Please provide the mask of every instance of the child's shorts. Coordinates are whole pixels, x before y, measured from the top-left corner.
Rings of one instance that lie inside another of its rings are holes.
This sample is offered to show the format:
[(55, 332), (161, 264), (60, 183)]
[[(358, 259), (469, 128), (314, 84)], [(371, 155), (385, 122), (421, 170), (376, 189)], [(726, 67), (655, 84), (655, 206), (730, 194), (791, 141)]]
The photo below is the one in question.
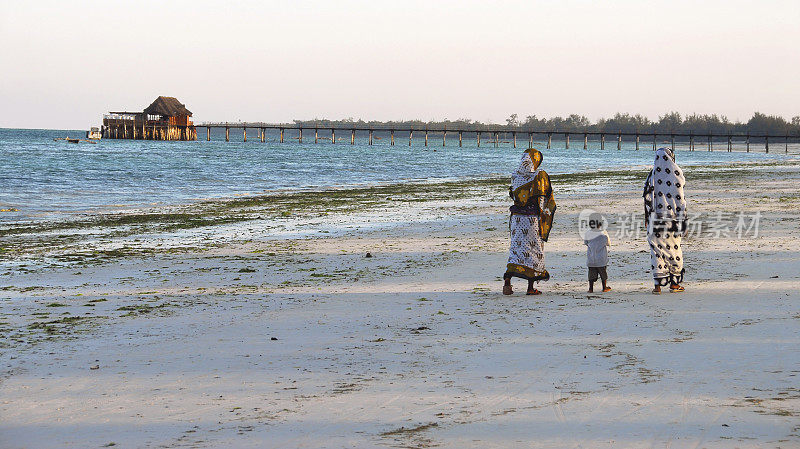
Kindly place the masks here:
[(596, 282), (599, 276), (603, 281), (607, 281), (607, 276), (606, 267), (605, 266), (601, 267), (588, 267), (588, 278), (590, 282)]

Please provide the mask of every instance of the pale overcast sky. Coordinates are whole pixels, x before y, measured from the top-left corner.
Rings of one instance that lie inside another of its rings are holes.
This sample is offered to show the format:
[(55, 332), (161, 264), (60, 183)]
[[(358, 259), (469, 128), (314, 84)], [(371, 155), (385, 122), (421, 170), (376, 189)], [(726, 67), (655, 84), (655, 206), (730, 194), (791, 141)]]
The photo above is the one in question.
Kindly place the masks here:
[(194, 120), (284, 121), (315, 118), (420, 119), (468, 118), (501, 122), (511, 114), (545, 116), (581, 113), (593, 120), (619, 112), (641, 113), (653, 118), (667, 111), (717, 113), (745, 121), (755, 111), (792, 117), (800, 113), (800, 0), (720, 1), (591, 1), (587, 0), (535, 1), (224, 1), (0, 1), (0, 127), (53, 128), (84, 128), (101, 123), (102, 113), (111, 110), (142, 110), (158, 95), (176, 96), (194, 112)]

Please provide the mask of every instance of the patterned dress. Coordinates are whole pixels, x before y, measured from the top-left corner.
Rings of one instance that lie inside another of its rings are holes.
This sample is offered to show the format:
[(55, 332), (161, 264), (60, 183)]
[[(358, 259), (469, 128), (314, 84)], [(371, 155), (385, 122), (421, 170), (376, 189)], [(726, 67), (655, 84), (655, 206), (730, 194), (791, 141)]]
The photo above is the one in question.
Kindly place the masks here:
[(545, 267), (544, 252), (543, 246), (549, 235), (556, 207), (549, 178), (546, 172), (538, 168), (542, 160), (542, 155), (538, 150), (530, 149), (524, 153), (519, 167), (512, 175), (510, 194), (515, 203), (510, 207), (511, 215), (509, 220), (510, 236), (510, 248), (507, 268), (504, 278), (518, 277), (535, 281), (549, 279), (549, 274)]
[(644, 199), (645, 215), (647, 222), (647, 238), (651, 253), (651, 269), (655, 284), (661, 286), (682, 283), (685, 272), (683, 254), (681, 245), (683, 233), (686, 229), (687, 212), (684, 192), (685, 178), (681, 169), (675, 162), (673, 152), (667, 148), (657, 150), (654, 165), (645, 183), (643, 195)]

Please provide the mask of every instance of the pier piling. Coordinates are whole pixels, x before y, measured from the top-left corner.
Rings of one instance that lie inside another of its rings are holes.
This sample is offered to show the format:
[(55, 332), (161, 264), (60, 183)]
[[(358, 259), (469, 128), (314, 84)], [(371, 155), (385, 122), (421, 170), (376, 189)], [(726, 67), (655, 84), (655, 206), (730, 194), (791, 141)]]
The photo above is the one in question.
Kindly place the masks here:
[(390, 133), (390, 145), (393, 146), (395, 145), (394, 130), (391, 130)]
[(459, 131), (458, 135), (459, 141), (459, 147), (462, 147), (462, 143), (463, 133), (462, 131)]
[(769, 153), (769, 135), (765, 136), (765, 153)]
[(284, 143), (284, 128), (280, 128), (280, 143)]
[(336, 139), (335, 130), (334, 128), (331, 128), (331, 140), (334, 145), (336, 143)]
[(513, 146), (513, 148), (517, 148), (516, 131), (512, 132)]
[(546, 148), (549, 149), (551, 148), (552, 133), (548, 133), (547, 136), (547, 144)]
[(351, 132), (351, 145), (354, 145), (355, 139), (355, 129), (352, 129)]
[(570, 139), (570, 135), (569, 133), (565, 133), (565, 149), (569, 149)]
[(481, 133), (479, 130), (477, 133), (477, 147), (480, 148), (481, 144)]
[(709, 134), (708, 139), (708, 150), (709, 152), (713, 151), (713, 145), (712, 138)]
[(318, 143), (318, 129), (315, 128), (314, 130), (315, 132), (314, 142), (315, 144)]
[(601, 150), (604, 150), (605, 138), (605, 134), (603, 133), (601, 133)]
[(246, 142), (247, 142), (247, 136), (246, 127), (244, 127), (243, 130), (243, 141)]
[(428, 131), (426, 128), (425, 133), (424, 146), (427, 147), (428, 145)]
[(409, 130), (409, 138), (408, 145), (410, 148), (412, 144), (413, 134), (413, 129)]
[(635, 150), (637, 151), (639, 150), (640, 138), (639, 134), (636, 134), (635, 139)]
[(586, 150), (588, 149), (588, 134), (586, 133), (584, 133), (584, 142), (583, 149)]
[(528, 148), (533, 148), (533, 134), (529, 132), (528, 133)]
[(446, 139), (447, 131), (445, 130), (443, 131), (443, 135), (442, 146), (445, 147), (446, 145)]
[(749, 131), (746, 136), (746, 152), (749, 153), (750, 151), (750, 138)]
[(622, 140), (621, 133), (618, 133), (617, 149), (620, 150), (621, 150), (621, 146)]
[(207, 127), (207, 141), (210, 141), (210, 127)]
[(226, 142), (229, 142), (229, 129), (230, 128), (226, 127)]
[(371, 128), (369, 131), (369, 144), (370, 146), (373, 145), (373, 131)]
[(302, 143), (303, 135), (303, 129), (301, 128), (299, 128), (299, 132), (298, 143)]

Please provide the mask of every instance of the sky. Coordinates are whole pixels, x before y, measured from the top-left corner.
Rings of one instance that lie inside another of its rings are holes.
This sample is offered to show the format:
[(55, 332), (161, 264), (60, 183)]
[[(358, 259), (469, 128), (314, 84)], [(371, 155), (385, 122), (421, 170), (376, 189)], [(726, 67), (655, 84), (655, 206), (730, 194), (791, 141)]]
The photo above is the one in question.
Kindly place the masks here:
[(112, 110), (142, 110), (159, 95), (175, 96), (193, 112), (195, 121), (254, 121), (277, 122), (315, 118), (412, 119), (433, 120), (467, 118), (501, 123), (512, 113), (545, 117), (578, 113), (595, 120), (618, 112), (639, 113), (654, 119), (667, 111), (722, 115), (745, 122), (755, 111), (791, 118), (800, 114), (800, 1), (565, 0), (535, 1), (408, 0), (266, 1), (22, 1), (0, 0), (0, 127), (82, 129), (101, 124), (103, 113)]

